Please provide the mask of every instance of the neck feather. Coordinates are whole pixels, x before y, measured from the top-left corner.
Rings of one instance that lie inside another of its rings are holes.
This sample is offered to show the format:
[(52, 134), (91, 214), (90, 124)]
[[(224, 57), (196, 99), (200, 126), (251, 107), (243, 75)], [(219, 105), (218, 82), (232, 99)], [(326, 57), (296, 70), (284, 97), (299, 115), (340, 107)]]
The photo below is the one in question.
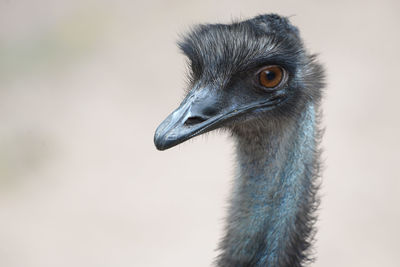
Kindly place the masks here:
[(317, 188), (316, 179), (319, 170), (317, 149), (318, 131), (316, 120), (316, 112), (314, 106), (310, 104), (299, 118), (285, 122), (285, 125), (278, 127), (261, 127), (255, 130), (236, 134), (237, 144), (238, 175), (235, 181), (229, 214), (226, 235), (221, 244), (222, 252), (218, 260), (218, 266), (301, 266), (305, 261), (309, 260), (307, 252), (313, 235), (312, 227), (315, 220), (313, 213), (317, 206), (316, 195)]

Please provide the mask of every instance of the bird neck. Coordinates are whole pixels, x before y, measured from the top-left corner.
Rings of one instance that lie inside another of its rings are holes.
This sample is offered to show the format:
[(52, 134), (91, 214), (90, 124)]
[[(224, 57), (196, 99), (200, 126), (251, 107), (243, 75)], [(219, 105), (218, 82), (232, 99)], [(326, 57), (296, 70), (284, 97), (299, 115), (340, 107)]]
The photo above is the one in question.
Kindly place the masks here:
[(222, 253), (219, 258), (219, 266), (301, 266), (307, 259), (307, 250), (310, 245), (313, 233), (312, 228), (314, 220), (313, 213), (317, 205), (315, 196), (317, 188), (315, 180), (318, 173), (318, 157), (316, 140), (318, 135), (314, 105), (309, 105), (299, 117), (294, 120), (287, 121), (278, 127), (269, 127), (261, 126), (256, 129), (249, 130), (243, 129), (236, 132), (237, 146), (238, 174), (234, 185), (227, 225), (227, 233), (221, 244)]

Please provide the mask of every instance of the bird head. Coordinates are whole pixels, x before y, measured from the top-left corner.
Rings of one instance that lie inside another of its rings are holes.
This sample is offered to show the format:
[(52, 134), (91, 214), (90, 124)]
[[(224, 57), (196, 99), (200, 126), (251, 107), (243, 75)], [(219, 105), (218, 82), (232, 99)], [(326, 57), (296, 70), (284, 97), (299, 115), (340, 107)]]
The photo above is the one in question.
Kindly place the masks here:
[(220, 128), (234, 129), (242, 126), (251, 127), (261, 123), (266, 123), (279, 121), (296, 116), (306, 104), (311, 101), (317, 102), (320, 98), (320, 90), (322, 86), (323, 72), (321, 66), (314, 61), (315, 57), (306, 53), (297, 28), (290, 24), (288, 19), (274, 14), (258, 16), (249, 20), (227, 24), (212, 24), (198, 25), (177, 44), (188, 59), (189, 69), (189, 84), (186, 96), (178, 108), (174, 111), (160, 124), (155, 133), (154, 140), (157, 149), (162, 150), (170, 148), (198, 135)]

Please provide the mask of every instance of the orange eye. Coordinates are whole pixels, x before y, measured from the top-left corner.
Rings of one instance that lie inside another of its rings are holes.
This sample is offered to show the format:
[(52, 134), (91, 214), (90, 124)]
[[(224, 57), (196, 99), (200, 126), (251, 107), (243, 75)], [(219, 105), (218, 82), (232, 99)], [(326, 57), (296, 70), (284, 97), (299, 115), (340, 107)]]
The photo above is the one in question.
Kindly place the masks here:
[(259, 81), (261, 85), (267, 88), (273, 88), (279, 85), (283, 78), (283, 71), (281, 67), (277, 66), (268, 66), (261, 70), (259, 74)]

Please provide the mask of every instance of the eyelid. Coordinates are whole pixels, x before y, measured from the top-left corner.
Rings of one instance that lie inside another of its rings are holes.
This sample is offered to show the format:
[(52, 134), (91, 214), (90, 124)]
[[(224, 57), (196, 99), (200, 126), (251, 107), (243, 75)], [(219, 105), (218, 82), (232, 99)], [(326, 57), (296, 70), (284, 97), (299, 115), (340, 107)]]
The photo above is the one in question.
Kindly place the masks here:
[(267, 64), (269, 65), (264, 65), (261, 67), (257, 68), (257, 72), (256, 70), (255, 75), (259, 75), (262, 71), (263, 70), (268, 67), (278, 67), (282, 70), (284, 75), (286, 75), (287, 72), (285, 68), (280, 65), (276, 64)]

